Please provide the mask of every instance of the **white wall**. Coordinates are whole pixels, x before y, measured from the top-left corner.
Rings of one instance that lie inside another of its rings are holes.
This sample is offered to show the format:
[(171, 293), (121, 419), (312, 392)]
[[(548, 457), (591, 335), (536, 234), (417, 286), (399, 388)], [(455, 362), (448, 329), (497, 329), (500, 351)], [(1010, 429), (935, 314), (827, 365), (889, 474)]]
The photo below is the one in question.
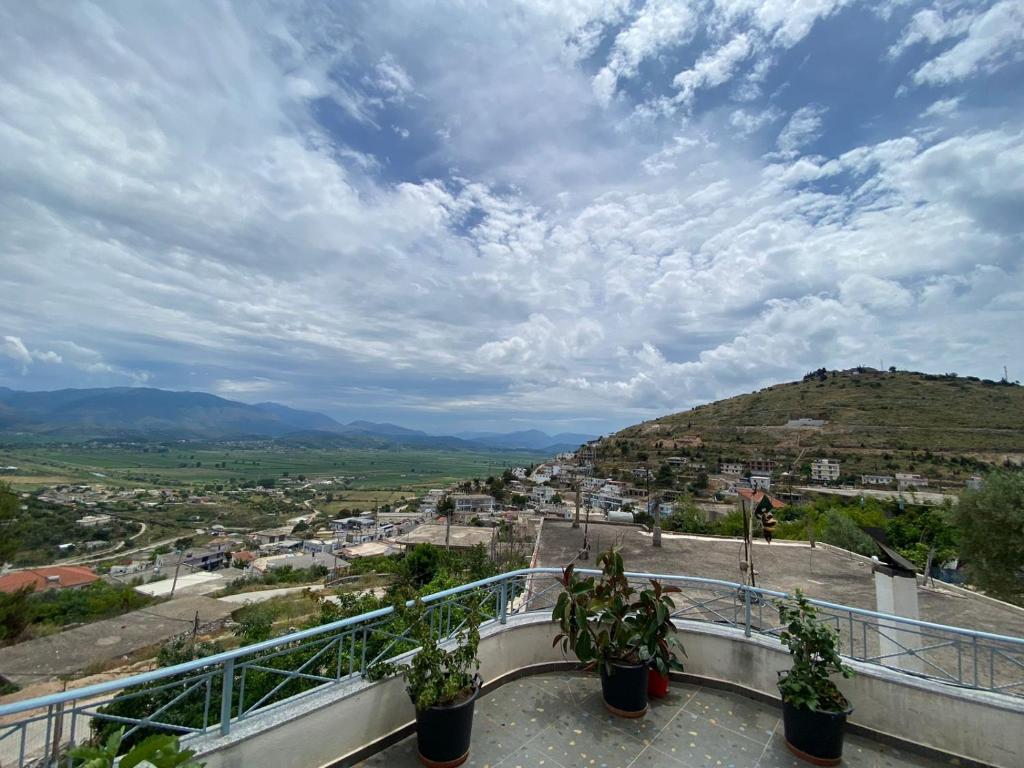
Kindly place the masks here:
[[(286, 765), (292, 768), (318, 768), (338, 763), (367, 745), (409, 726), (414, 718), (413, 707), (399, 678), (379, 682), (342, 684), (282, 705), (232, 727), (232, 734), (223, 738), (208, 736), (190, 741), (189, 746), (199, 751), (208, 768), (238, 768), (267, 765)], [(866, 664), (854, 664), (859, 674), (840, 685), (855, 707), (851, 722), (874, 731), (1002, 768), (1018, 768), (1024, 749), (1024, 699), (950, 687)], [(680, 639), (687, 649), (686, 674), (739, 687), (777, 698), (777, 671), (789, 667), (787, 652), (774, 639), (756, 636), (747, 639), (739, 629), (689, 622), (680, 623)], [(510, 617), (508, 626), (486, 628), (480, 645), (481, 673), (486, 682), (534, 666), (564, 661), (559, 651), (550, 646), (555, 629), (545, 615)]]

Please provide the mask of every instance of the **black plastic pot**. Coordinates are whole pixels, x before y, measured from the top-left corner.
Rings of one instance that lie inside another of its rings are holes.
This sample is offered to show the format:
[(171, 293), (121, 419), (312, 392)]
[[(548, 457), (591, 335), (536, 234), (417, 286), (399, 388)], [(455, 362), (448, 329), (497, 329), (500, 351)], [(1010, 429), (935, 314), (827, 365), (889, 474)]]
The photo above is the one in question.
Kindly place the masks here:
[(607, 709), (617, 716), (629, 718), (641, 717), (646, 714), (648, 707), (648, 664), (627, 664), (612, 660), (610, 674), (605, 663), (599, 663), (604, 703)]
[(470, 697), (451, 705), (433, 706), (426, 710), (416, 712), (417, 747), (420, 761), (428, 768), (453, 768), (462, 764), (468, 757), (470, 746), (475, 702), (479, 695), (481, 682), (478, 676), (474, 682), (474, 688)]
[(790, 750), (799, 757), (816, 765), (827, 766), (838, 765), (841, 761), (846, 720), (849, 714), (853, 711), (852, 707), (843, 712), (832, 712), (812, 710), (805, 707), (798, 707), (783, 700), (783, 716), (785, 739)]

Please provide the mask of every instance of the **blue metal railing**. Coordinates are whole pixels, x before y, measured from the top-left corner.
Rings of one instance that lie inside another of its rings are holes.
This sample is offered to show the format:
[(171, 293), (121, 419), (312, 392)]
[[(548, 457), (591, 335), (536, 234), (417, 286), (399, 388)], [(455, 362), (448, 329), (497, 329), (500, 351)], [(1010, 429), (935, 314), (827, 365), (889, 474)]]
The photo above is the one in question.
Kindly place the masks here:
[[(415, 649), (405, 633), (393, 625), (393, 608), (388, 607), (143, 674), (0, 706), (0, 766), (72, 765), (66, 751), (95, 731), (124, 724), (128, 738), (156, 730), (186, 735), (204, 733), (229, 734), (234, 724), (253, 717), (286, 700), (326, 686), (364, 678), (373, 665)], [(1024, 694), (1024, 639), (899, 617), (813, 599), (823, 619), (835, 623), (845, 657), (889, 667), (952, 685), (1015, 695)], [(561, 589), (559, 568), (536, 568), (513, 571), (423, 597), (435, 635), (449, 638), (460, 628), (466, 599), (472, 598), (482, 605), (483, 625), (504, 625), (511, 615), (549, 611)], [(780, 631), (772, 601), (788, 597), (785, 593), (714, 579), (664, 574), (629, 573), (635, 583), (656, 579), (681, 588), (673, 595), (676, 621), (701, 621), (742, 630), (744, 635), (775, 635)], [(577, 569), (577, 573), (598, 574), (595, 570)]]

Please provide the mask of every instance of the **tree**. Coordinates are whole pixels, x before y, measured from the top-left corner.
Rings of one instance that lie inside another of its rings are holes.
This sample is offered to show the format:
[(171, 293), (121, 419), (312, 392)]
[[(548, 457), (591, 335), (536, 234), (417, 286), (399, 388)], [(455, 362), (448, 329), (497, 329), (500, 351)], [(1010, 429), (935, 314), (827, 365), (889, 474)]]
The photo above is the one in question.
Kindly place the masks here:
[(960, 534), (960, 550), (970, 581), (995, 597), (1024, 604), (1024, 474), (1017, 473), (995, 472), (986, 477), (983, 487), (979, 490), (968, 490), (962, 493), (955, 514), (956, 524)]
[(19, 543), (13, 532), (16, 524), (16, 516), (18, 509), (17, 497), (8, 484), (0, 482), (0, 564), (9, 562), (18, 551)]

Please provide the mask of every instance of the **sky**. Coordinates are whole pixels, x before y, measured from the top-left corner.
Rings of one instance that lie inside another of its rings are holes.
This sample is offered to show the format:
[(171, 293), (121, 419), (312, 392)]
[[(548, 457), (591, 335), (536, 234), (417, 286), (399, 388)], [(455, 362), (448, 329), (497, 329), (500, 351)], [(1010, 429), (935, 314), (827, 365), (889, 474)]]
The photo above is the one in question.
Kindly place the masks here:
[(434, 431), (539, 429), (600, 434), (659, 415), (799, 377), (811, 369), (869, 365), (996, 378), (1024, 379), (1024, 0), (873, 0), (567, 0), (303, 2), (0, 2), (0, 385), (18, 389), (144, 385), (318, 409), (342, 419), (388, 420)]

